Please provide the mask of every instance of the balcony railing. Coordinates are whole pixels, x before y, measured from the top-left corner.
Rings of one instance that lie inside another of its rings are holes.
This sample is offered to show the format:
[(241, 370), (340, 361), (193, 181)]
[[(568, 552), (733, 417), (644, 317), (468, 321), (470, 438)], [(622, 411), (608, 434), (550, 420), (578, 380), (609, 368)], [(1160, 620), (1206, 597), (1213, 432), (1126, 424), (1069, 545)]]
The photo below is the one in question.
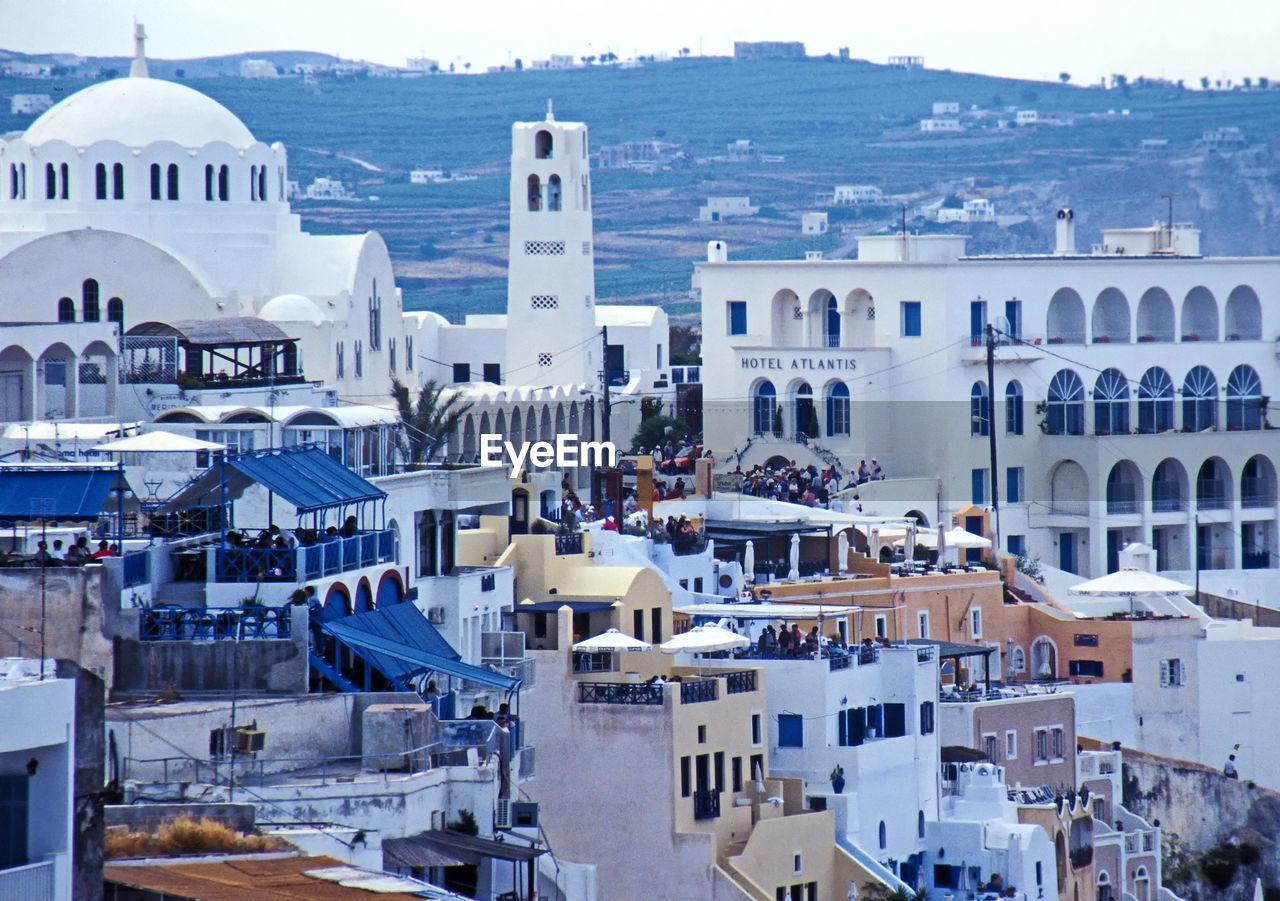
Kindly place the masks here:
[(1139, 512), (1140, 506), (1136, 490), (1132, 488), (1113, 489), (1107, 493), (1106, 505), (1108, 514), (1131, 514)]
[(853, 656), (847, 655), (833, 655), (828, 658), (829, 668), (830, 671), (836, 671), (846, 669), (852, 665)]
[(641, 683), (581, 682), (579, 686), (579, 703), (635, 705), (646, 706), (661, 706), (663, 702), (663, 686), (658, 684)]
[(718, 683), (714, 678), (695, 681), (686, 681), (679, 683), (681, 688), (681, 701), (685, 704), (713, 701), (718, 698)]
[(1093, 845), (1086, 845), (1073, 849), (1069, 853), (1070, 862), (1073, 869), (1077, 869), (1088, 866), (1093, 860)]
[(122, 562), (122, 569), (123, 587), (130, 588), (149, 583), (149, 564), (150, 556), (148, 552), (142, 552), (125, 553)]
[(720, 817), (720, 792), (712, 790), (694, 792), (693, 798), (694, 820), (700, 820), (714, 819)]
[(216, 557), (216, 582), (297, 582), (297, 555), (294, 550), (283, 548), (219, 548)]
[(1226, 485), (1224, 481), (1219, 479), (1202, 479), (1197, 481), (1197, 506), (1201, 509), (1227, 509), (1229, 505)]
[(1268, 478), (1246, 477), (1241, 479), (1241, 502), (1243, 507), (1265, 507), (1274, 505), (1276, 498), (1275, 484)]
[(556, 555), (564, 555), (579, 554), (583, 553), (583, 538), (581, 532), (573, 532), (569, 533), (557, 533), (555, 536), (555, 551)]
[(52, 861), (41, 862), (0, 870), (0, 898), (22, 899), (22, 901), (53, 901), (55, 880), (54, 865)]
[(303, 566), (304, 578), (312, 579), (391, 561), (394, 555), (394, 532), (390, 530), (379, 530), (310, 545), (303, 549)]
[(139, 638), (144, 641), (165, 640), (188, 640), (261, 639), (265, 638), (288, 639), (291, 634), (291, 607), (245, 609), (241, 610), (171, 607), (155, 607), (143, 610), (139, 620)]
[(726, 691), (730, 694), (735, 693), (754, 692), (757, 687), (757, 670), (746, 670), (724, 674), (726, 681)]
[(1182, 512), (1187, 510), (1189, 501), (1183, 496), (1179, 484), (1170, 484), (1154, 483), (1152, 490), (1152, 512)]

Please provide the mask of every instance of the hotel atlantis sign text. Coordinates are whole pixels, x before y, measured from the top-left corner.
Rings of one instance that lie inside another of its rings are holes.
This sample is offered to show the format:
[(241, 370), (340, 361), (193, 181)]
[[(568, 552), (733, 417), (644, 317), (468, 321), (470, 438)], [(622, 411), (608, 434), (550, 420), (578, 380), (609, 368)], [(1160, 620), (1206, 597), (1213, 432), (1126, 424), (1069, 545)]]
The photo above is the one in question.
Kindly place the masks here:
[(855, 370), (857, 365), (855, 360), (840, 357), (810, 356), (785, 358), (777, 356), (743, 356), (740, 360), (741, 368), (745, 370), (772, 370), (777, 371), (850, 372)]

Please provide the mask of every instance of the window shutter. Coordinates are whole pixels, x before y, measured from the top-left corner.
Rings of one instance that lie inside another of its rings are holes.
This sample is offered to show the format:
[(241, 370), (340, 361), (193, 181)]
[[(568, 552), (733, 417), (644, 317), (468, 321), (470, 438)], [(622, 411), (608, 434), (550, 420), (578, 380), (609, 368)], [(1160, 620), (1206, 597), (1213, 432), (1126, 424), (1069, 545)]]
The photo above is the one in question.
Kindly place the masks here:
[(1168, 687), (1170, 684), (1170, 671), (1171, 669), (1169, 660), (1161, 660), (1160, 665), (1160, 683), (1162, 687)]

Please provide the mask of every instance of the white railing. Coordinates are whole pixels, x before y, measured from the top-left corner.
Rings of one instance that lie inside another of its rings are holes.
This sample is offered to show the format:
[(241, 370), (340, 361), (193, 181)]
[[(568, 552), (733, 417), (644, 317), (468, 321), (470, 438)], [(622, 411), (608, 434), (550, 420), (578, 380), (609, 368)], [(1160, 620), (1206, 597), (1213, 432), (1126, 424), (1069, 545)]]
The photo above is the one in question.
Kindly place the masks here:
[(0, 871), (0, 899), (19, 901), (54, 901), (54, 863), (50, 860)]

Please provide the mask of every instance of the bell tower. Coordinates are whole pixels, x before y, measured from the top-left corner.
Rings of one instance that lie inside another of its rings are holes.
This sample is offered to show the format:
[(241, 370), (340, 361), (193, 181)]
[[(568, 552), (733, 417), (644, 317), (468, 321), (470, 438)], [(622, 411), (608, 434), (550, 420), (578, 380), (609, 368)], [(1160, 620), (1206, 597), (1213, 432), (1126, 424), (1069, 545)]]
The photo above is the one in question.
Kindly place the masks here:
[(513, 124), (510, 195), (510, 231), (505, 384), (535, 386), (595, 383), (601, 360), (601, 345), (595, 323), (593, 240), (588, 159), (588, 130), (583, 123), (556, 122), (549, 102), (545, 121)]

